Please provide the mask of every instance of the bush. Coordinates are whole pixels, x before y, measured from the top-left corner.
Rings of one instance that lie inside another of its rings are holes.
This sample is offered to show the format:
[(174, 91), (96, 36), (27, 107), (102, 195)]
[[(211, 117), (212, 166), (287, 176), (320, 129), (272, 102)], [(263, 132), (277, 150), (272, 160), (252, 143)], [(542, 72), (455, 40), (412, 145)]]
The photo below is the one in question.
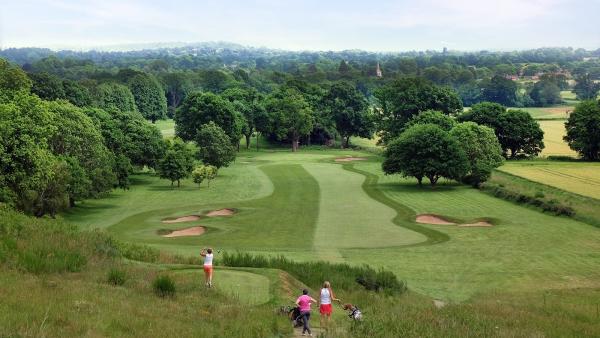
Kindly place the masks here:
[(559, 216), (562, 215), (571, 217), (575, 215), (575, 210), (569, 206), (564, 205), (555, 199), (548, 201), (544, 199), (545, 197), (544, 193), (539, 191), (535, 193), (535, 196), (532, 196), (512, 191), (507, 189), (500, 185), (490, 184), (485, 184), (481, 187), (485, 191), (489, 191), (496, 197), (522, 204), (530, 205), (541, 209), (545, 212), (548, 212)]
[(350, 291), (355, 289), (358, 283), (366, 289), (378, 292), (383, 291), (393, 293), (402, 293), (407, 290), (406, 283), (397, 279), (397, 277), (391, 272), (383, 270), (377, 271), (365, 265), (360, 267), (350, 266), (346, 264), (334, 264), (326, 262), (295, 262), (288, 259), (283, 256), (269, 257), (238, 252), (231, 254), (225, 253), (222, 257), (222, 263), (226, 266), (281, 269), (286, 271), (309, 286), (317, 289), (326, 279), (335, 283), (337, 289), (347, 290)]
[(152, 284), (155, 294), (160, 297), (174, 296), (176, 290), (174, 281), (167, 275), (161, 275), (156, 277)]
[(112, 285), (119, 286), (124, 285), (124, 284), (126, 280), (126, 272), (122, 270), (115, 268), (113, 268), (109, 271), (107, 279), (108, 283)]

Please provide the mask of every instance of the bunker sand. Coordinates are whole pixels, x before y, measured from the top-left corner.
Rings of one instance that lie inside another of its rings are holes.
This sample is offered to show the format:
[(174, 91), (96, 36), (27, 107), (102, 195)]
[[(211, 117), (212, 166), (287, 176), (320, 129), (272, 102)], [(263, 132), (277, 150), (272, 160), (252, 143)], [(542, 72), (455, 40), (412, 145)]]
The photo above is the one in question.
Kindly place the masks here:
[(225, 209), (220, 209), (211, 211), (206, 214), (207, 218), (208, 217), (229, 216), (234, 214), (235, 211), (233, 209), (227, 208), (223, 208)]
[(368, 159), (364, 157), (344, 157), (342, 158), (336, 158), (335, 161), (338, 162), (346, 162), (359, 161), (363, 161)]
[(205, 231), (205, 228), (201, 226), (194, 226), (196, 227), (184, 228), (186, 229), (175, 230), (168, 234), (161, 236), (167, 238), (177, 237), (194, 236), (198, 236), (202, 235)]
[(456, 225), (456, 223), (451, 222), (440, 217), (435, 215), (429, 214), (421, 214), (423, 215), (418, 215), (416, 218), (416, 222), (419, 223), (425, 224), (446, 225)]
[(424, 224), (445, 225), (456, 225), (460, 227), (491, 227), (494, 225), (489, 222), (484, 220), (471, 223), (459, 224), (454, 223), (442, 218), (442, 217), (430, 214), (424, 214), (416, 216), (416, 222)]

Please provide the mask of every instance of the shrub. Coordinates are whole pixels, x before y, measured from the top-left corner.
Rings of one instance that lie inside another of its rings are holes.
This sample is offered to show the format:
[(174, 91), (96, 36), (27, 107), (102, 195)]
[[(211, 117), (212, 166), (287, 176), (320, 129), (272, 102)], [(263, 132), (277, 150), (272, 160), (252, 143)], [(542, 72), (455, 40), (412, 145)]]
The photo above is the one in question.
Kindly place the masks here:
[(232, 254), (224, 253), (222, 257), (222, 263), (226, 266), (244, 267), (271, 268), (284, 270), (311, 287), (318, 288), (324, 280), (329, 280), (335, 283), (336, 289), (349, 290), (355, 289), (357, 283), (361, 285), (366, 289), (378, 292), (383, 291), (393, 293), (402, 293), (407, 290), (405, 282), (398, 280), (396, 276), (391, 272), (383, 270), (377, 271), (365, 265), (360, 267), (352, 266), (345, 264), (334, 264), (326, 262), (304, 262), (300, 263), (289, 260), (283, 256), (269, 257), (238, 252)]
[(124, 285), (124, 284), (126, 280), (126, 272), (122, 270), (116, 268), (112, 268), (108, 273), (108, 275), (107, 279), (108, 283), (112, 285), (119, 286)]
[(161, 275), (156, 277), (152, 284), (155, 294), (161, 297), (174, 296), (176, 291), (175, 284), (171, 277), (167, 275)]
[(562, 215), (571, 217), (575, 215), (575, 210), (569, 206), (564, 205), (554, 199), (549, 201), (545, 200), (545, 196), (543, 192), (539, 191), (535, 193), (535, 196), (532, 196), (510, 190), (505, 188), (501, 185), (489, 184), (484, 184), (481, 188), (485, 191), (489, 191), (496, 197), (522, 204), (527, 204), (541, 209), (545, 212), (548, 212), (557, 215)]

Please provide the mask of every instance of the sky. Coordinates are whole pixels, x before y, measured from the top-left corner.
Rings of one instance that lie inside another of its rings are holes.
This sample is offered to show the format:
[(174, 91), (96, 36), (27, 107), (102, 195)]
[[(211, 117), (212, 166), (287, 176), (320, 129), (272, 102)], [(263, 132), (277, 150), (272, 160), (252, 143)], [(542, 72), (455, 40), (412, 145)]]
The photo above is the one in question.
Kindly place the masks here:
[(40, 47), (80, 49), (142, 43), (227, 41), (255, 47), (265, 47), (292, 50), (335, 50), (358, 49), (372, 51), (437, 50), (446, 47), (451, 50), (511, 50), (544, 47), (568, 47), (592, 49), (600, 48), (600, 0), (394, 0), (306, 0), (302, 1), (272, 0), (168, 0), (0, 0), (0, 47)]

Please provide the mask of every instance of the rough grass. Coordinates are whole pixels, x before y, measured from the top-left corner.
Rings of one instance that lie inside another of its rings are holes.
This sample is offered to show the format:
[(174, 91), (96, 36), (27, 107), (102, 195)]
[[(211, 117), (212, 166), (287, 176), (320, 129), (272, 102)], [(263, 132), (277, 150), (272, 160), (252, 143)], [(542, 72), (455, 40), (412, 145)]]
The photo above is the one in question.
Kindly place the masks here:
[(517, 161), (515, 162), (508, 162), (498, 169), (500, 170), (536, 182), (551, 186), (584, 196), (600, 199), (600, 163), (586, 162), (539, 161)]
[(492, 194), (494, 187), (500, 187), (505, 190), (537, 198), (551, 203), (553, 201), (558, 204), (567, 206), (573, 209), (575, 213), (572, 218), (582, 221), (595, 226), (600, 227), (600, 200), (577, 194), (544, 184), (535, 182), (500, 170), (493, 171), (491, 179), (484, 185), (484, 191), (490, 190)]

